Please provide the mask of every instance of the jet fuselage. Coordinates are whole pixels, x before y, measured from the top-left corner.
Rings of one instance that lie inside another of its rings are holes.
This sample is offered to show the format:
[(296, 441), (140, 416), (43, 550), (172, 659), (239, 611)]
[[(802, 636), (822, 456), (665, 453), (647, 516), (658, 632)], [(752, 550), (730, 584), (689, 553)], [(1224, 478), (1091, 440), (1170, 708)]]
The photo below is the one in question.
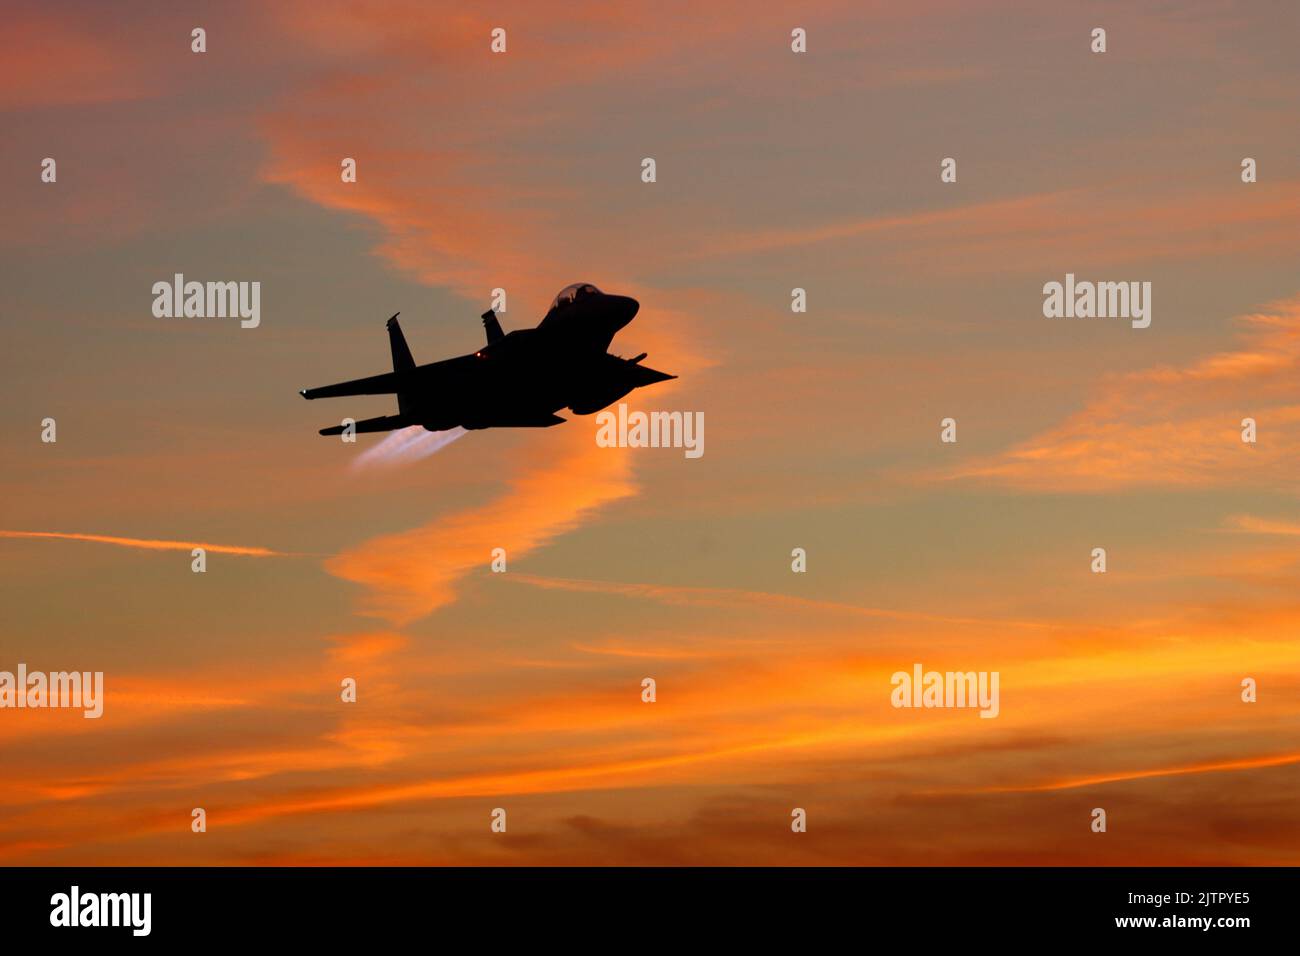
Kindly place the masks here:
[[(493, 312), (483, 316), (489, 343), (473, 354), (416, 367), (395, 316), (388, 323), (394, 366), (394, 372), (301, 392), (307, 398), (389, 393), (397, 395), (399, 414), (355, 423), (355, 431), (382, 431), (416, 424), (434, 432), (452, 428), (545, 427), (564, 421), (555, 414), (566, 407), (576, 414), (589, 414), (606, 407), (639, 387), (675, 377), (638, 364), (644, 355), (628, 360), (606, 352), (615, 334), (632, 320), (640, 306), (634, 298), (606, 294), (585, 283), (563, 289), (538, 327), (503, 334)], [(340, 434), (344, 426), (331, 426), (321, 434)]]

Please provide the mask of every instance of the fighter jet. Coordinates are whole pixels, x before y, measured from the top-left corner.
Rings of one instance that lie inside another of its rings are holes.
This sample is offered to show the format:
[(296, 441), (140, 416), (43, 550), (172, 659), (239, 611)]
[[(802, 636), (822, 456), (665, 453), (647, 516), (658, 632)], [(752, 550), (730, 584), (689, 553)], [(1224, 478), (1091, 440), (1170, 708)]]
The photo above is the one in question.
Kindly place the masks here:
[[(395, 315), (387, 321), (394, 371), (299, 392), (306, 399), (395, 393), (399, 413), (354, 422), (355, 433), (383, 432), (418, 425), (430, 431), (503, 427), (548, 427), (566, 421), (555, 413), (565, 408), (580, 416), (597, 412), (638, 388), (677, 377), (640, 365), (646, 353), (627, 360), (607, 352), (614, 335), (634, 318), (640, 306), (634, 298), (604, 293), (589, 283), (576, 283), (562, 289), (537, 327), (504, 333), (492, 309), (482, 314), (487, 344), (475, 353), (417, 367)], [(342, 424), (320, 429), (320, 435), (340, 435), (346, 430)]]

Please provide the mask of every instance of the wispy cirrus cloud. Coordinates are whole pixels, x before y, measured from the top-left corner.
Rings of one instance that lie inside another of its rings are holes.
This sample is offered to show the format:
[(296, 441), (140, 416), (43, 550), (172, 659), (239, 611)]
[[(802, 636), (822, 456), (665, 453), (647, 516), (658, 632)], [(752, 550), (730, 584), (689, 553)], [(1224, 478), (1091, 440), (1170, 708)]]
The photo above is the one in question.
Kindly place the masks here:
[[(1213, 354), (1183, 366), (1159, 366), (1110, 378), (1084, 408), (1056, 426), (1004, 452), (960, 465), (940, 477), (982, 479), (1030, 490), (1099, 493), (1140, 486), (1208, 487), (1236, 482), (1247, 485), (1290, 485), (1300, 467), (1300, 298), (1291, 298), (1237, 319), (1245, 330), (1241, 347)], [(1256, 443), (1241, 440), (1244, 418), (1254, 418), (1258, 427)]]
[(1247, 514), (1229, 516), (1225, 523), (1230, 530), (1249, 534), (1291, 536), (1300, 536), (1300, 522), (1294, 522), (1263, 518)]
[(702, 232), (686, 253), (692, 260), (783, 252), (806, 246), (870, 248), (874, 257), (911, 266), (923, 261), (928, 269), (961, 275), (1053, 270), (1064, 260), (1082, 266), (1219, 255), (1225, 230), (1234, 236), (1234, 251), (1286, 256), (1300, 250), (1296, 227), (1300, 217), (1300, 181), (1284, 181), (1268, 193), (1212, 197), (1176, 195), (1144, 196), (1137, 210), (1130, 193), (1113, 188), (1079, 188), (997, 198), (948, 206), (913, 209), (891, 214), (727, 232)]
[(758, 607), (791, 611), (817, 612), (879, 619), (961, 625), (994, 625), (1021, 628), (1049, 628), (1055, 626), (1052, 622), (1027, 620), (989, 620), (894, 609), (878, 608), (777, 593), (729, 588), (565, 579), (522, 573), (511, 574), (511, 581), (551, 590), (608, 594), (658, 601), (666, 604), (742, 608)]
[(1216, 773), (1287, 766), (1300, 763), (1300, 753), (1283, 753), (1205, 761), (1178, 766), (1150, 767), (1078, 777), (1012, 787), (994, 787), (976, 791), (985, 793), (1040, 792), (1076, 789), (1118, 783), (1164, 777)]

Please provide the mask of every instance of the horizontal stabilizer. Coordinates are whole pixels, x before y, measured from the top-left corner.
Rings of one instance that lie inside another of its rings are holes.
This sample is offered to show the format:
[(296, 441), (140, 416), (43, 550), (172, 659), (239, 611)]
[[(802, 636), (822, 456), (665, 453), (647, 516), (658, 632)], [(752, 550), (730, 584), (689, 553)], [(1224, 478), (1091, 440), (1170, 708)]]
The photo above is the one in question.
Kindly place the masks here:
[[(394, 416), (382, 416), (355, 422), (352, 430), (356, 433), (372, 433), (389, 431), (407, 427), (413, 424), (409, 419), (401, 415)], [(330, 436), (344, 434), (345, 426), (341, 424), (321, 429), (319, 435)]]
[(389, 372), (369, 377), (316, 388), (300, 390), (300, 394), (307, 399), (394, 393), (398, 390), (396, 373)]

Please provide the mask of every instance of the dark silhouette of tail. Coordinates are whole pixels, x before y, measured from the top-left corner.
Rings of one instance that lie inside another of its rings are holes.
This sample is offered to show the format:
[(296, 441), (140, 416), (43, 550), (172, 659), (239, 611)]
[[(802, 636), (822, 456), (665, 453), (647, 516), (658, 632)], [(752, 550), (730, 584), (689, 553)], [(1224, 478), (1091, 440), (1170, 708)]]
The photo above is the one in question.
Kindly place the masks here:
[(482, 314), (481, 318), (483, 322), (486, 334), (487, 344), (490, 345), (504, 338), (504, 334), (497, 318), (493, 310), (490, 309)]
[(387, 321), (387, 326), (390, 342), (394, 372), (399, 373), (413, 370), (416, 366), (397, 319), (399, 312)]

